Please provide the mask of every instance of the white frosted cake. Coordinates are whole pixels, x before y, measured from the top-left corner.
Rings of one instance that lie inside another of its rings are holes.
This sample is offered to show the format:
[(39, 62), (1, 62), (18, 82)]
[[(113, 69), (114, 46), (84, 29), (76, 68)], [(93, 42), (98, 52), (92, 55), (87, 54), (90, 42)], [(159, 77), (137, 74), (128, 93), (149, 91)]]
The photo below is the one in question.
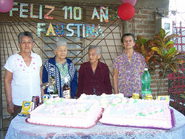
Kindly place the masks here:
[(125, 95), (121, 93), (117, 94), (106, 94), (104, 93), (100, 96), (94, 95), (90, 95), (82, 94), (79, 99), (84, 100), (98, 100), (99, 101), (101, 106), (104, 108), (108, 105), (108, 103), (112, 101), (114, 99), (119, 98), (123, 98), (124, 96)]
[(30, 118), (29, 118), (26, 120), (30, 123), (47, 125), (56, 126), (72, 127), (83, 128), (88, 128), (94, 126), (101, 116), (102, 112), (102, 109), (98, 101), (82, 100), (70, 99), (56, 98), (54, 99), (50, 99), (43, 104), (38, 107), (30, 113)]
[(131, 99), (125, 98), (116, 98), (110, 102), (108, 106), (104, 109), (104, 114), (103, 112), (102, 117), (100, 120), (101, 123), (111, 125), (127, 126), (140, 127), (158, 128), (165, 129), (169, 129), (173, 127), (172, 122), (170, 109), (168, 108), (168, 104), (166, 101), (152, 100), (147, 100), (135, 99), (129, 98)]

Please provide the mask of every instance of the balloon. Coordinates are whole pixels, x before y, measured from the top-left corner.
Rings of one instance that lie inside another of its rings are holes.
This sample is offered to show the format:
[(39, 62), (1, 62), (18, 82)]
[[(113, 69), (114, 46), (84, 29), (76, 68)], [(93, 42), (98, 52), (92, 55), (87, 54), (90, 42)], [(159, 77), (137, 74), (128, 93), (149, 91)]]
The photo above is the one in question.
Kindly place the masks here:
[(5, 13), (11, 10), (13, 6), (14, 1), (12, 0), (0, 0), (0, 11), (1, 13)]
[(134, 16), (135, 12), (135, 8), (133, 7), (134, 6), (129, 3), (123, 3), (123, 4), (119, 6), (118, 11), (118, 16), (123, 20), (128, 20), (132, 18)]
[(137, 0), (122, 0), (123, 3), (129, 3), (133, 5), (134, 6), (136, 4)]

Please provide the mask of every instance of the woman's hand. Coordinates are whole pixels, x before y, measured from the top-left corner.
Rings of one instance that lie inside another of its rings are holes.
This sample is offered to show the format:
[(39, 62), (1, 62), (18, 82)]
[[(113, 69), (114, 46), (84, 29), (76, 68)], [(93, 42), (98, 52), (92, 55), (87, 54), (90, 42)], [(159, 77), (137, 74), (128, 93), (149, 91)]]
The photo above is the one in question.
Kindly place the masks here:
[(7, 111), (11, 114), (15, 113), (14, 112), (14, 105), (13, 104), (9, 106), (7, 106)]

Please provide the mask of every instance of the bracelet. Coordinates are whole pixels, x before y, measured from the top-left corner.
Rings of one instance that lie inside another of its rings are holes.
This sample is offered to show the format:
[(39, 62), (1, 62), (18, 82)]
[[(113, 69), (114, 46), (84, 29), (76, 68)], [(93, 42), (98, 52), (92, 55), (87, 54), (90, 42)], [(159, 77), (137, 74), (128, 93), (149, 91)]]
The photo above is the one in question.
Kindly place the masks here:
[(12, 103), (8, 104), (6, 105), (9, 106), (10, 106), (14, 104)]

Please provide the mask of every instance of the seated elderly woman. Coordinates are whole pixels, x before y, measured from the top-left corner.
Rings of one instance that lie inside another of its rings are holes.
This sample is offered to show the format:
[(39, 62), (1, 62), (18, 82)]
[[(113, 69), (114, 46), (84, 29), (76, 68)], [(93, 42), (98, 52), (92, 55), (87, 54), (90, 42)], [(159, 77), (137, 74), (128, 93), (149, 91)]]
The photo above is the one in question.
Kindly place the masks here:
[[(77, 87), (77, 71), (74, 65), (70, 59), (66, 58), (67, 54), (67, 43), (63, 41), (57, 41), (54, 50), (55, 57), (47, 60), (43, 68), (43, 74), (42, 79), (43, 83), (49, 82), (50, 81), (50, 77), (54, 76), (56, 83), (56, 87), (58, 91), (58, 95), (61, 97), (63, 97), (63, 87), (65, 80), (65, 78), (67, 78), (69, 82), (71, 89), (71, 96), (73, 99), (76, 93)], [(49, 94), (48, 89), (45, 89), (45, 94)]]
[(76, 97), (80, 97), (80, 95), (84, 93), (88, 95), (97, 95), (99, 96), (103, 94), (104, 93), (108, 94), (112, 94), (112, 89), (109, 76), (109, 71), (108, 66), (104, 63), (100, 62), (99, 58), (100, 59), (102, 54), (102, 50), (101, 46), (95, 45), (91, 45), (88, 49), (88, 53), (89, 61), (82, 64), (79, 70), (78, 86), (78, 90), (76, 96)]

